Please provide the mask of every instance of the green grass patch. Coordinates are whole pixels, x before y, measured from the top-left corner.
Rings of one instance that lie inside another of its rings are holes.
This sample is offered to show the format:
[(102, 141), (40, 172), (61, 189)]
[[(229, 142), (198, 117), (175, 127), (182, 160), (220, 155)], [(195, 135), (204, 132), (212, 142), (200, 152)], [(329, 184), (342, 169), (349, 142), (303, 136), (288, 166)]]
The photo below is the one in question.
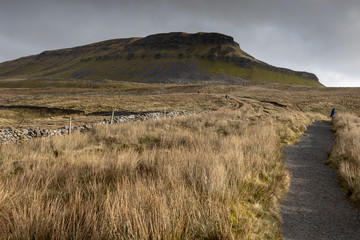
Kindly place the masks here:
[(291, 75), (273, 71), (270, 71), (260, 67), (253, 67), (251, 73), (251, 81), (256, 82), (275, 82), (285, 84), (301, 85), (306, 86), (320, 86), (322, 85), (318, 82), (314, 80), (309, 79), (294, 75)]
[(200, 68), (207, 71), (205, 72), (208, 74), (216, 75), (225, 74), (230, 77), (237, 77), (246, 79), (250, 79), (252, 70), (250, 69), (242, 68), (238, 66), (233, 63), (228, 63), (221, 61), (212, 62), (207, 60), (201, 60), (199, 61), (200, 65)]
[(227, 63), (223, 61), (219, 60), (215, 62), (208, 61), (203, 59), (199, 61), (201, 69), (205, 70), (207, 74), (217, 75), (224, 74), (230, 77), (236, 77), (250, 80), (251, 82), (255, 82), (264, 83), (269, 82), (286, 84), (308, 86), (321, 86), (321, 84), (317, 81), (301, 77), (301, 76), (286, 74), (274, 71), (268, 70), (262, 67), (253, 66), (252, 68), (243, 68), (238, 66), (234, 63)]

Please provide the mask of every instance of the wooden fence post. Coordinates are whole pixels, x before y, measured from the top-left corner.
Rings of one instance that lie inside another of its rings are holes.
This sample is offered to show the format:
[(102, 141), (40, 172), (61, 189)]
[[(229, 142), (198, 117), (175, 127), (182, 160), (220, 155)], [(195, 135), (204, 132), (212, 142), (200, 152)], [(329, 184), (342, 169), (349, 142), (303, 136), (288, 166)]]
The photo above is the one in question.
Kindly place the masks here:
[(72, 124), (71, 120), (72, 120), (70, 116), (69, 121), (69, 136), (71, 134), (71, 130)]
[(114, 119), (114, 111), (112, 111), (112, 113), (110, 123), (112, 126)]

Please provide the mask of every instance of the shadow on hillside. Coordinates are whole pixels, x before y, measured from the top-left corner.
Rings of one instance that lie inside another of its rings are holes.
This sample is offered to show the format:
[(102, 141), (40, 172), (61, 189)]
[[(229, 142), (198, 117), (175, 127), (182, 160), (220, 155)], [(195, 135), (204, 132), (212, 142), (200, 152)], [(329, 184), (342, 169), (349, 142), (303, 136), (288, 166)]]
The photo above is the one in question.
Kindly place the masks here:
[[(152, 113), (162, 113), (162, 111), (143, 111), (139, 112), (129, 111), (114, 111), (114, 116), (122, 116), (139, 115), (144, 115)], [(97, 111), (99, 112), (93, 112), (86, 115), (88, 116), (110, 116), (112, 115), (112, 111)]]

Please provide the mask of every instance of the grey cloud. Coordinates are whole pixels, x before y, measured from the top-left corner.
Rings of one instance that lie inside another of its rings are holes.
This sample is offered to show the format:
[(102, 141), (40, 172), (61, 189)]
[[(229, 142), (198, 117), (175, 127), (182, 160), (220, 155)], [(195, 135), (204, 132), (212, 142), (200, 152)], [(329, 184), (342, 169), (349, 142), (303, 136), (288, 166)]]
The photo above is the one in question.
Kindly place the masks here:
[(144, 36), (159, 32), (182, 31), (190, 32), (207, 31), (219, 32), (233, 36), (243, 49), (255, 57), (274, 65), (313, 72), (318, 74), (325, 85), (341, 85), (341, 81), (351, 78), (354, 85), (360, 86), (360, 72), (357, 68), (360, 62), (360, 51), (357, 45), (360, 40), (360, 2), (353, 0), (238, 0), (184, 0), (180, 1), (174, 0), (64, 0), (60, 1), (52, 0), (5, 0), (0, 9), (0, 61), (8, 60), (26, 55), (39, 53), (44, 50), (75, 46), (113, 38)]

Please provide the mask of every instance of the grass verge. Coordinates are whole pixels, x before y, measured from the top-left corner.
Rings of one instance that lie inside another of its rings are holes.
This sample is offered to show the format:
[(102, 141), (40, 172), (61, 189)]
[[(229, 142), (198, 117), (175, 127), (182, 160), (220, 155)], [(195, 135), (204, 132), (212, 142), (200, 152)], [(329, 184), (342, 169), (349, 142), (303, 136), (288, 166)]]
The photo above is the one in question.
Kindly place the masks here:
[(331, 153), (329, 160), (330, 165), (338, 170), (339, 177), (341, 184), (344, 188), (350, 200), (356, 203), (359, 208), (360, 206), (360, 118), (354, 115), (348, 113), (344, 113), (337, 116), (334, 120), (334, 130), (336, 131), (335, 138), (335, 144)]

